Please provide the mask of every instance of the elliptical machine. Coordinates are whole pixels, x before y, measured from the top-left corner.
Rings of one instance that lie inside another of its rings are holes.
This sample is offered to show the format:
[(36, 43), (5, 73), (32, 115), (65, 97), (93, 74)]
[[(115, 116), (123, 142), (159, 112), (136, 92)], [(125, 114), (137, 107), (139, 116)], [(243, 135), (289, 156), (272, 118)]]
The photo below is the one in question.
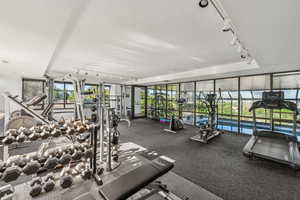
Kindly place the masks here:
[(164, 131), (172, 133), (177, 133), (176, 131), (183, 129), (184, 129), (184, 122), (182, 118), (182, 106), (186, 101), (186, 99), (182, 98), (181, 98), (177, 100), (179, 115), (179, 116), (177, 119), (174, 114), (172, 116), (169, 124), (169, 128), (168, 129), (164, 129)]
[[(217, 126), (218, 118), (218, 114), (217, 110), (218, 106), (218, 102), (220, 98), (217, 100), (217, 96), (214, 92), (213, 94), (207, 94), (205, 97), (205, 101), (203, 101), (205, 104), (208, 110), (208, 120), (207, 124), (201, 126), (198, 134), (190, 138), (192, 140), (204, 143), (208, 143), (208, 141), (222, 133), (222, 131), (218, 130)], [(221, 92), (219, 88), (220, 97), (221, 96)]]

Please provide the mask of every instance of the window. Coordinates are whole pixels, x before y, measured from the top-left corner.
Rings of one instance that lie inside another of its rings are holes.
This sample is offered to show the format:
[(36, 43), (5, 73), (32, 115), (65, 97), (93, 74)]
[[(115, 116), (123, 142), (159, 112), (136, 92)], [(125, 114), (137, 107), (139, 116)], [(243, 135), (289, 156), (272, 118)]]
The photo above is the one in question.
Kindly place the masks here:
[[(44, 90), (45, 84), (46, 83), (42, 80), (24, 79), (23, 80), (23, 86), (22, 97), (24, 102), (29, 101), (36, 96), (40, 96), (44, 94), (45, 92), (45, 88)], [(44, 106), (44, 102), (42, 102), (32, 108), (36, 109), (42, 109)]]
[(206, 104), (205, 103), (205, 98), (207, 94), (211, 94), (214, 93), (214, 81), (212, 80), (208, 81), (202, 81), (196, 82), (196, 125), (198, 126), (206, 124), (208, 121), (208, 109)]
[(219, 94), (218, 101), (218, 127), (221, 129), (230, 131), (234, 132), (238, 132), (238, 109), (239, 111), (238, 104), (239, 99), (238, 96), (238, 78), (232, 78), (228, 79), (222, 79), (216, 80), (216, 92), (217, 90)]
[(178, 110), (178, 106), (177, 102), (179, 98), (179, 84), (172, 84), (167, 86), (167, 118), (170, 119), (174, 114), (174, 116), (178, 116), (179, 115)]
[(166, 104), (167, 100), (166, 91), (166, 85), (160, 85), (156, 86), (156, 106), (157, 116), (160, 118), (166, 118)]
[(195, 82), (190, 82), (188, 83), (184, 83), (180, 84), (180, 98), (181, 98), (185, 99), (185, 103), (182, 106), (182, 117), (184, 122), (188, 124), (194, 124), (194, 106), (195, 98), (194, 100), (195, 86)]
[(157, 118), (156, 113), (156, 93), (155, 86), (148, 86), (147, 89), (147, 117), (153, 119)]
[[(300, 106), (299, 102), (300, 78), (300, 73), (298, 72), (296, 73), (282, 73), (274, 74), (273, 77), (273, 86), (274, 90), (278, 91), (282, 91), (284, 92), (284, 96), (286, 100), (294, 102), (299, 106)], [(274, 120), (275, 128), (278, 130), (283, 130), (287, 128), (287, 127), (291, 129), (293, 120), (293, 114), (291, 111), (284, 109), (280, 110), (275, 110), (273, 111), (274, 115)], [(291, 133), (291, 131), (288, 132)]]
[[(253, 122), (253, 116), (252, 112), (248, 112), (252, 104), (256, 101), (261, 100), (263, 91), (269, 91), (270, 89), (270, 75), (261, 75), (259, 76), (253, 76), (241, 77), (241, 87), (240, 85), (241, 90), (240, 95), (241, 93), (241, 99), (240, 103), (241, 109), (241, 123), (240, 121), (241, 132), (244, 133), (252, 134)], [(269, 121), (270, 115), (269, 110), (261, 109), (257, 109), (256, 112), (257, 122), (258, 122), (257, 126), (258, 128), (263, 127), (269, 127)]]
[[(203, 102), (205, 95), (214, 92), (214, 87), (217, 95), (218, 107), (218, 127), (224, 130), (248, 134), (252, 134), (253, 124), (253, 116), (249, 109), (255, 101), (261, 100), (263, 92), (271, 90), (271, 77), (273, 77), (273, 91), (279, 90), (284, 92), (285, 99), (296, 103), (300, 108), (300, 72), (295, 73), (282, 73), (272, 74), (245, 76), (240, 77), (240, 86), (238, 77), (234, 78), (219, 79), (204, 81), (191, 82), (175, 84), (159, 85), (148, 87), (148, 94), (147, 98), (148, 104), (148, 109), (155, 110), (156, 115), (160, 117), (166, 117), (170, 118), (173, 114), (179, 116), (179, 109), (175, 98), (185, 98), (187, 102), (182, 105), (182, 116), (185, 123), (199, 125), (207, 122), (207, 109)], [(274, 110), (274, 123), (277, 130), (281, 130), (287, 134), (291, 132), (292, 112), (283, 109), (281, 110)], [(257, 128), (270, 128), (270, 111), (263, 109), (257, 109), (256, 113), (257, 119)], [(300, 124), (300, 115), (298, 121)]]
[(54, 108), (57, 109), (64, 109), (65, 107), (65, 83), (61, 82), (55, 82), (54, 85), (53, 95), (54, 99), (54, 104), (55, 104)]

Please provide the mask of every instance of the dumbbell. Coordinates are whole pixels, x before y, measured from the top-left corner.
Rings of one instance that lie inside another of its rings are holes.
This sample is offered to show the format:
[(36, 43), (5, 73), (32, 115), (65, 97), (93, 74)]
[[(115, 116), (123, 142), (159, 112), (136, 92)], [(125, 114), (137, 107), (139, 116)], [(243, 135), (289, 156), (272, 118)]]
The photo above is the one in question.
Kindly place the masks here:
[(31, 160), (31, 161), (27, 163), (23, 169), (23, 173), (27, 175), (29, 175), (37, 173), (41, 166), (39, 162), (37, 161)]
[(37, 140), (40, 136), (40, 133), (34, 131), (29, 135), (28, 139), (32, 141), (33, 141)]
[(92, 148), (88, 148), (90, 149), (85, 149), (84, 154), (84, 158), (88, 159), (92, 157), (93, 155), (93, 153)]
[(30, 187), (33, 187), (35, 185), (42, 185), (42, 179), (39, 177), (35, 177), (37, 178), (33, 178), (31, 182), (29, 183)]
[(63, 126), (63, 127), (68, 128), (69, 127), (73, 127), (73, 123), (69, 120), (67, 120), (67, 122), (66, 120)]
[(119, 134), (113, 134), (112, 140), (111, 144), (112, 142), (112, 146), (113, 144), (114, 146), (119, 144)]
[(70, 163), (71, 159), (72, 161), (72, 156), (66, 152), (63, 152), (63, 153), (59, 160), (59, 163), (65, 165), (69, 163)]
[(28, 158), (24, 155), (15, 155), (17, 156), (12, 156), (8, 158), (6, 162), (8, 166), (16, 165), (17, 166), (21, 167), (21, 168), (25, 166), (28, 161)]
[(34, 126), (32, 127), (28, 130), (32, 132), (30, 133), (36, 132), (37, 133), (41, 133), (42, 131), (41, 127), (39, 126)]
[(53, 173), (51, 173), (47, 174), (44, 178), (44, 182), (46, 182), (50, 180), (53, 180), (54, 182), (55, 178), (53, 174)]
[(32, 133), (29, 129), (22, 127), (21, 126), (18, 130), (18, 132), (19, 134), (24, 133), (27, 137)]
[(11, 135), (15, 137), (17, 137), (19, 134), (17, 130), (15, 129), (10, 129), (6, 131), (5, 134), (6, 135)]
[(65, 124), (65, 120), (63, 119), (62, 119), (58, 121), (58, 125), (61, 126), (63, 126)]
[(3, 144), (8, 145), (9, 145), (16, 141), (16, 138), (15, 137), (11, 135), (7, 135), (2, 141)]
[(59, 126), (57, 124), (53, 123), (52, 122), (49, 126), (50, 131), (51, 130), (55, 130), (53, 129), (59, 128)]
[(73, 184), (73, 177), (71, 176), (72, 174), (72, 169), (70, 168), (70, 164), (69, 166), (64, 168), (61, 172), (60, 177), (60, 186), (63, 188), (68, 188), (72, 186)]
[(43, 131), (40, 135), (41, 138), (44, 139), (48, 139), (46, 138), (50, 137), (51, 134), (50, 133), (48, 130), (43, 130)]
[(19, 143), (23, 143), (27, 138), (27, 136), (23, 133), (25, 132), (21, 132), (16, 138), (16, 141)]
[(49, 192), (53, 190), (55, 186), (55, 181), (53, 180), (55, 180), (53, 175), (52, 174), (48, 174), (44, 179), (44, 183), (43, 188), (45, 192)]
[(68, 128), (66, 127), (62, 127), (64, 126), (60, 127), (59, 129), (62, 133), (63, 135), (67, 133), (66, 132)]
[(104, 173), (104, 168), (102, 167), (96, 169), (96, 173), (99, 177), (100, 176)]
[(71, 127), (68, 127), (66, 133), (68, 135), (74, 135), (75, 133), (75, 129)]
[(84, 153), (80, 150), (75, 150), (72, 154), (72, 156), (71, 154), (72, 159), (76, 161), (81, 159), (83, 157)]
[(82, 125), (82, 122), (80, 121), (75, 121), (74, 123), (73, 121), (73, 126), (78, 127)]
[(6, 198), (2, 198), (5, 197), (7, 195), (9, 195), (13, 193), (14, 193), (14, 191), (11, 187), (10, 185), (5, 185), (7, 186), (2, 187), (0, 191), (0, 199), (3, 199), (1, 198), (5, 199)]
[(42, 131), (48, 131), (49, 132), (50, 131), (50, 127), (47, 125), (43, 125), (40, 127)]
[(54, 181), (50, 179), (49, 181), (48, 179), (48, 181), (44, 183), (43, 188), (45, 192), (49, 192), (53, 190), (55, 186), (55, 182)]
[(80, 162), (80, 163), (76, 165), (75, 169), (80, 175), (83, 180), (86, 180), (91, 178), (92, 174), (92, 172), (89, 167), (89, 164), (85, 162)]
[(3, 172), (2, 176), (2, 180), (6, 182), (10, 182), (15, 180), (18, 179), (19, 176), (21, 175), (22, 171), (20, 167), (13, 165), (13, 166), (6, 168), (7, 169)]
[(33, 179), (30, 183), (31, 189), (29, 194), (31, 195), (29, 196), (36, 197), (41, 194), (42, 190), (42, 182), (41, 178), (38, 177), (38, 178)]
[(86, 129), (84, 125), (77, 126), (77, 129), (76, 129), (79, 134), (80, 132), (80, 134), (85, 132), (86, 130)]
[(47, 160), (46, 160), (44, 164), (44, 168), (48, 169), (49, 170), (53, 169), (58, 165), (59, 161), (55, 156), (54, 158), (51, 154)]
[(72, 186), (73, 184), (73, 177), (71, 175), (67, 174), (65, 175), (60, 178), (60, 186), (65, 189), (66, 188), (68, 188)]
[(58, 137), (62, 134), (61, 133), (60, 129), (56, 128), (50, 133), (52, 137)]
[(82, 174), (80, 174), (82, 179), (85, 180), (91, 179), (92, 175), (92, 171), (88, 168), (84, 169), (81, 173)]

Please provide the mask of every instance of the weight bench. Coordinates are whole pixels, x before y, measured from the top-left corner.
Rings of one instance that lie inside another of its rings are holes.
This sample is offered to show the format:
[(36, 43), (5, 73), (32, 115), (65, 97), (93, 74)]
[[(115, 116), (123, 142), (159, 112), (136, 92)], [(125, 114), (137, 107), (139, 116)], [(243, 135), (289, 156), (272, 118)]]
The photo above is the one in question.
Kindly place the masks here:
[(158, 178), (170, 171), (174, 166), (174, 164), (162, 158), (158, 158), (149, 163), (145, 164), (135, 169), (113, 181), (103, 186), (98, 190), (103, 199), (108, 200), (123, 200), (133, 195), (150, 184)]

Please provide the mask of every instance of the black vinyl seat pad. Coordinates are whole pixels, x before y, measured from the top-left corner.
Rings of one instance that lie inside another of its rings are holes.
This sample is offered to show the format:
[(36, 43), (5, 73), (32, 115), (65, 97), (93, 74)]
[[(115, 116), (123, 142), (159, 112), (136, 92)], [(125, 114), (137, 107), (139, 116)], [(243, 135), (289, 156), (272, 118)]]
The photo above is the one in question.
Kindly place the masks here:
[(100, 195), (106, 200), (123, 200), (128, 198), (148, 185), (154, 181), (158, 178), (170, 171), (174, 166), (174, 164), (160, 158), (157, 158), (151, 162), (143, 165), (123, 175), (117, 179), (101, 187), (99, 190)]

